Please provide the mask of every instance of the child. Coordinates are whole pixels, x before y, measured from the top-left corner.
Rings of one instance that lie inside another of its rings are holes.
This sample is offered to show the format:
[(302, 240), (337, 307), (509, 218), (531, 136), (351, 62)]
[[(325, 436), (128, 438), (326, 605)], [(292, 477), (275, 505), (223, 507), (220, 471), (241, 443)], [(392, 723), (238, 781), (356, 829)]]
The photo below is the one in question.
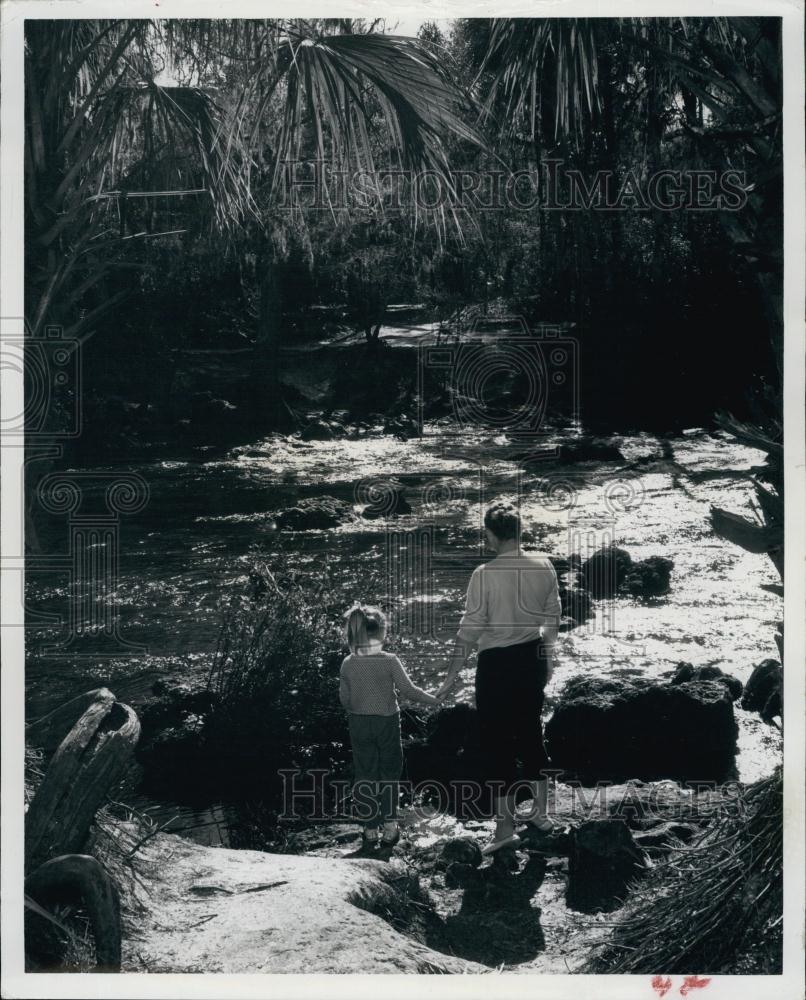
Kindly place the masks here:
[(399, 839), (397, 816), (398, 781), (403, 765), (399, 709), (395, 689), (404, 697), (432, 705), (439, 704), (440, 700), (413, 684), (398, 657), (381, 649), (386, 632), (386, 618), (380, 609), (357, 604), (346, 613), (346, 638), (351, 651), (341, 664), (339, 697), (347, 713), (353, 754), (355, 800), (370, 816), (364, 821), (363, 846), (368, 849), (378, 844), (381, 824), (384, 828), (380, 842), (383, 847), (392, 847)]

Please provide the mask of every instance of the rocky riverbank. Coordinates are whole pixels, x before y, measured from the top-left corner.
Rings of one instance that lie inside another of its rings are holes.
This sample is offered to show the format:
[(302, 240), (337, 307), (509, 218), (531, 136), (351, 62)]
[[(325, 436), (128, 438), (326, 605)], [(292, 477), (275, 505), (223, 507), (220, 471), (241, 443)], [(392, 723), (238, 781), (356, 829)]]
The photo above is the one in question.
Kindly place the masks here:
[[(552, 838), (527, 838), (521, 850), (502, 852), (481, 864), (478, 849), (491, 834), (492, 821), (466, 822), (422, 808), (404, 811), (401, 840), (395, 850), (362, 857), (357, 825), (342, 823), (314, 824), (290, 839), (287, 854), (209, 848), (161, 832), (139, 847), (131, 864), (135, 877), (123, 885), (123, 971), (175, 972), (452, 973), (576, 971), (605, 946), (622, 901), (591, 901), (590, 890), (602, 891), (602, 872), (629, 854), (648, 875), (663, 857), (698, 840), (718, 816), (737, 809), (736, 789), (691, 792), (671, 782), (631, 782), (591, 790), (558, 782), (552, 810), (560, 832)], [(598, 825), (613, 832), (597, 861), (599, 876), (581, 860), (580, 832)], [(142, 834), (135, 823), (120, 823), (114, 833), (126, 843), (137, 843)]]

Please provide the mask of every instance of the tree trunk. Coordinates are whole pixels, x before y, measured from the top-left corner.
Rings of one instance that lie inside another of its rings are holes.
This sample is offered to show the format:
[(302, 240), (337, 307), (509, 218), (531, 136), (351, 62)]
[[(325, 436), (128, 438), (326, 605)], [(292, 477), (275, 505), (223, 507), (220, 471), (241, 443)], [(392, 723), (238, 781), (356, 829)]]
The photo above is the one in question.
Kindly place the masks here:
[(116, 698), (106, 687), (88, 691), (63, 704), (50, 713), (26, 725), (25, 740), (29, 746), (40, 748), (49, 756), (53, 754), (76, 723), (90, 707), (97, 703), (99, 709), (106, 707), (110, 710)]
[(140, 723), (134, 711), (126, 705), (109, 699), (104, 689), (100, 689), (99, 697), (88, 707), (61, 743), (49, 764), (45, 776), (28, 809), (25, 834), (25, 869), (31, 871), (48, 859), (57, 855), (78, 852), (85, 842), (90, 826), (109, 789), (121, 779), (139, 737)]
[(121, 970), (121, 928), (119, 895), (116, 887), (96, 858), (87, 855), (72, 854), (60, 856), (44, 863), (25, 879), (25, 893), (43, 907), (80, 898), (90, 921), (94, 938), (97, 964), (94, 971), (101, 973), (115, 973)]

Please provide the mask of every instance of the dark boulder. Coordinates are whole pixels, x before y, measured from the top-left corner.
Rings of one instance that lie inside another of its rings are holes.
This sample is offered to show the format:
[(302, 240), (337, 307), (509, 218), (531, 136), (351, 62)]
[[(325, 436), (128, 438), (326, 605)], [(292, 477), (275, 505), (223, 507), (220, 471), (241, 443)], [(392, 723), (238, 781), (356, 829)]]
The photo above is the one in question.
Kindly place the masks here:
[(301, 440), (306, 441), (329, 440), (336, 437), (337, 431), (333, 424), (322, 420), (312, 420), (301, 430), (300, 435)]
[(402, 440), (407, 440), (419, 436), (420, 431), (419, 426), (415, 419), (408, 414), (404, 413), (387, 419), (383, 427), (383, 433), (393, 435)]
[(482, 864), (481, 850), (476, 841), (470, 838), (457, 838), (447, 842), (443, 847), (440, 856), (441, 861), (446, 864), (456, 863), (477, 868)]
[(361, 513), (364, 518), (377, 519), (402, 515), (411, 513), (412, 509), (406, 497), (402, 486), (399, 482), (392, 480), (375, 482), (368, 490), (370, 501)]
[(279, 512), (274, 518), (279, 529), (297, 531), (323, 529), (334, 527), (346, 521), (350, 515), (350, 506), (345, 502), (329, 496), (301, 500), (295, 507)]
[(569, 862), (566, 902), (570, 908), (587, 913), (612, 911), (620, 907), (628, 894), (630, 884), (647, 870), (643, 853), (636, 844), (626, 824), (620, 820), (605, 819), (589, 821), (573, 830), (570, 839)]
[(759, 713), (765, 722), (771, 722), (776, 716), (782, 718), (783, 704), (783, 668), (778, 661), (771, 659), (766, 659), (754, 668), (745, 686), (741, 704), (743, 709)]
[(410, 740), (405, 743), (406, 774), (409, 780), (428, 799), (462, 819), (474, 819), (493, 815), (493, 800), (480, 785), (484, 775), (484, 761), (479, 747), (478, 726), (475, 708), (465, 705), (441, 709), (431, 717), (424, 737)]
[(733, 775), (735, 761), (737, 729), (732, 701), (724, 684), (717, 681), (696, 681), (674, 685), (637, 678), (617, 680), (577, 678), (567, 685), (544, 732), (554, 766), (591, 781), (602, 780), (622, 781), (629, 778), (722, 781)]
[(605, 440), (598, 438), (581, 438), (577, 440), (561, 443), (561, 459), (568, 462), (580, 463), (587, 462), (625, 462), (624, 456), (618, 448)]
[(214, 429), (220, 429), (222, 425), (230, 425), (238, 423), (241, 417), (238, 407), (227, 400), (216, 397), (208, 390), (193, 395), (190, 400), (191, 416), (190, 414), (191, 425), (198, 430), (207, 428)]
[(628, 571), (622, 585), (623, 589), (637, 597), (649, 597), (660, 596), (669, 592), (670, 588), (670, 576), (674, 566), (674, 562), (666, 557), (652, 556), (639, 562), (634, 562)]
[(606, 546), (594, 553), (583, 565), (579, 573), (579, 582), (597, 599), (611, 598), (620, 593), (640, 597), (655, 597), (668, 593), (670, 586), (670, 576), (674, 566), (673, 561), (661, 556), (652, 556), (640, 561), (634, 561), (627, 550), (613, 546)]
[(594, 616), (594, 610), (593, 601), (589, 592), (583, 588), (575, 587), (564, 587), (560, 585), (560, 595), (563, 618), (569, 619), (569, 625), (564, 624), (560, 626), (564, 632), (569, 627), (574, 628), (582, 624)]
[(632, 558), (626, 550), (613, 546), (607, 546), (597, 551), (584, 563), (580, 572), (580, 581), (595, 599), (609, 598), (614, 597), (619, 589), (624, 583), (633, 565)]
[(478, 746), (478, 727), (475, 709), (465, 704), (441, 708), (428, 718), (427, 739), (430, 746), (446, 753), (456, 753)]
[(675, 685), (692, 681), (714, 680), (724, 684), (730, 695), (731, 699), (735, 701), (742, 696), (743, 684), (739, 679), (722, 671), (719, 667), (712, 665), (703, 666), (695, 668), (691, 663), (682, 662), (678, 664), (670, 683)]
[(478, 869), (471, 865), (458, 862), (452, 862), (447, 867), (445, 874), (445, 887), (451, 889), (462, 889), (466, 888), (474, 882), (478, 881), (480, 876)]
[[(488, 763), (480, 750), (477, 715), (475, 708), (463, 704), (440, 710), (429, 718), (425, 736), (404, 741), (406, 768), (406, 776), (416, 791), (427, 800), (464, 820), (488, 818), (494, 815), (493, 793), (497, 787), (486, 783)], [(517, 790), (516, 798), (519, 803), (530, 797), (526, 786), (522, 783)]]

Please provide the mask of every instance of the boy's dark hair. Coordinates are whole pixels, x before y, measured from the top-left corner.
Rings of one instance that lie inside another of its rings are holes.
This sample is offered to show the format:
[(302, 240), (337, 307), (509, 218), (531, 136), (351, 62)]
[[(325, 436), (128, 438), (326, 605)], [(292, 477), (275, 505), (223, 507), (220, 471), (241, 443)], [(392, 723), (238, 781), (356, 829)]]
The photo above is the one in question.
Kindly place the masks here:
[(512, 539), (518, 539), (521, 528), (520, 516), (517, 510), (513, 505), (508, 503), (498, 502), (491, 505), (484, 514), (484, 526), (492, 532), (499, 540), (504, 541)]

